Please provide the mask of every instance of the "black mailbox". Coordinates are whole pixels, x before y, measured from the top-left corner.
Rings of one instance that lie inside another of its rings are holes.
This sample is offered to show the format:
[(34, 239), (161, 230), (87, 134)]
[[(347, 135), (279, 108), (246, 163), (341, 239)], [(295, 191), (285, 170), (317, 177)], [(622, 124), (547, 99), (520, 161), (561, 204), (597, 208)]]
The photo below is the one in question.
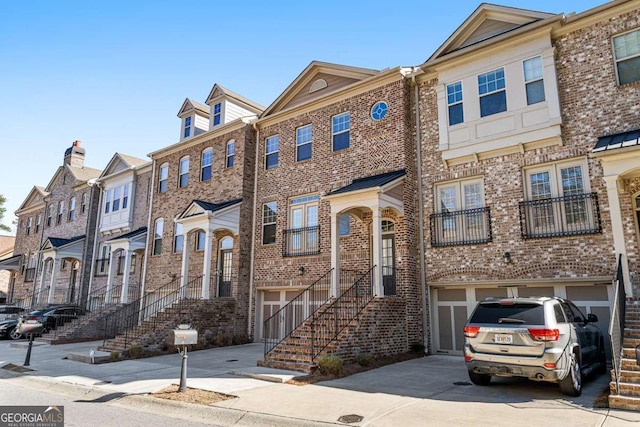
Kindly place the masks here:
[(42, 333), (44, 329), (44, 325), (36, 320), (26, 320), (20, 322), (18, 326), (18, 330), (21, 334), (26, 335), (37, 335)]

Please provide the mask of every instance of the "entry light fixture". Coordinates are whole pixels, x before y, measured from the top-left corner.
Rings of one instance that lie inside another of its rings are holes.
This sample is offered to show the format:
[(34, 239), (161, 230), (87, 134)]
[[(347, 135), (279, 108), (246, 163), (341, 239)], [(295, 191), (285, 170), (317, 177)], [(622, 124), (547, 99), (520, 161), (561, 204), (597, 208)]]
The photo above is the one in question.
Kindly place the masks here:
[(510, 252), (504, 252), (503, 256), (504, 262), (508, 264), (512, 263), (512, 260)]
[(305, 271), (305, 267), (304, 266), (300, 266), (298, 269), (298, 274), (300, 275), (304, 275)]

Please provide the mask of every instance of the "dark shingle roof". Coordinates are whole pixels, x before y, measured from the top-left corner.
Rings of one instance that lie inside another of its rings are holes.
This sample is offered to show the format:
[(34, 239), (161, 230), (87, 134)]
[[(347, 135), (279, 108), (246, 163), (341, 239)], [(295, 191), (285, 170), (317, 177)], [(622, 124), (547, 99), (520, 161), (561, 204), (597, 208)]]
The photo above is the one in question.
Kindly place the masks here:
[(64, 246), (85, 238), (85, 234), (80, 236), (76, 236), (69, 239), (50, 237), (47, 240), (51, 243), (52, 247), (57, 248)]
[(207, 202), (200, 200), (194, 200), (193, 203), (195, 203), (206, 211), (216, 212), (230, 206), (240, 203), (243, 199), (235, 199), (229, 201), (218, 203), (213, 203)]
[(403, 169), (397, 171), (389, 172), (377, 175), (354, 180), (351, 184), (331, 192), (328, 195), (340, 194), (371, 188), (382, 186), (391, 182), (405, 175), (406, 171)]
[(145, 226), (119, 236), (115, 237), (109, 240), (116, 240), (133, 238), (141, 234), (146, 233), (147, 229), (147, 227)]
[(593, 153), (612, 150), (634, 146), (640, 146), (640, 129), (636, 129), (631, 131), (600, 137), (592, 150)]

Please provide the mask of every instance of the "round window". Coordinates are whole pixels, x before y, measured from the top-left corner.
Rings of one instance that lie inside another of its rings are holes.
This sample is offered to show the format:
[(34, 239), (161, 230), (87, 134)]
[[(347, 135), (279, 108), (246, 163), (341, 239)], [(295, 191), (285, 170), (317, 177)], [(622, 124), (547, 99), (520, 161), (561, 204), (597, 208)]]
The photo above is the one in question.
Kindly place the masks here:
[(371, 110), (371, 117), (376, 121), (378, 121), (385, 117), (388, 111), (388, 106), (385, 101), (380, 101), (375, 104), (374, 105)]

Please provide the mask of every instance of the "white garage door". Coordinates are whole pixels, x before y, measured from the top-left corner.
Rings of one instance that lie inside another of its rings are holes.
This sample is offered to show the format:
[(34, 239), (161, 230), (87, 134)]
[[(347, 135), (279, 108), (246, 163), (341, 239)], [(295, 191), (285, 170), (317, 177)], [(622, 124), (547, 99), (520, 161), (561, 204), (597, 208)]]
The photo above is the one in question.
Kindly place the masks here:
[(477, 302), (489, 297), (495, 297), (499, 298), (517, 296), (525, 297), (530, 296), (558, 296), (570, 299), (586, 314), (592, 313), (598, 316), (597, 325), (603, 333), (608, 358), (610, 358), (608, 332), (613, 294), (612, 287), (605, 285), (583, 285), (556, 284), (552, 286), (546, 285), (534, 286), (502, 286), (498, 287), (484, 286), (466, 286), (432, 287), (431, 291), (432, 305), (432, 337), (436, 353), (462, 355), (464, 346), (463, 328)]

